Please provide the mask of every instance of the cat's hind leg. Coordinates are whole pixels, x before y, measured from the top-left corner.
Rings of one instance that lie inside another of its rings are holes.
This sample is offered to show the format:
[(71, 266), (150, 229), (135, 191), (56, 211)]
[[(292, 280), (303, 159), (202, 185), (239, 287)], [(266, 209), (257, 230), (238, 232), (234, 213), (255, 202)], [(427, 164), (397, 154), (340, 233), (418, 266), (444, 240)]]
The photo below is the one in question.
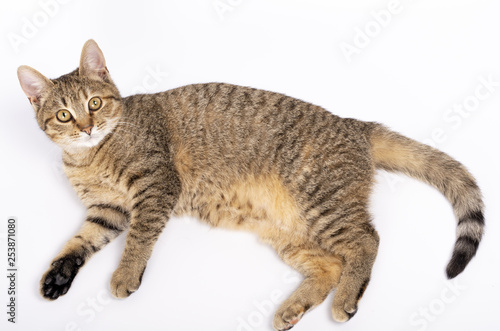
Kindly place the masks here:
[(273, 324), (274, 329), (278, 331), (290, 329), (300, 320), (304, 313), (323, 302), (333, 288), (337, 286), (341, 273), (342, 267), (342, 263), (340, 259), (320, 248), (312, 245), (301, 245), (287, 244), (277, 249), (279, 255), (285, 262), (303, 274), (305, 278), (292, 295), (281, 304), (274, 317)]
[(368, 221), (367, 214), (361, 212), (366, 216), (357, 221), (332, 223), (328, 230), (324, 231), (319, 241), (322, 247), (341, 257), (343, 262), (343, 269), (334, 298), (332, 309), (332, 314), (334, 319), (339, 322), (344, 322), (350, 319), (357, 311), (358, 303), (366, 288), (370, 280), (371, 272), (376, 256), (378, 250), (379, 238), (377, 233), (373, 227)]

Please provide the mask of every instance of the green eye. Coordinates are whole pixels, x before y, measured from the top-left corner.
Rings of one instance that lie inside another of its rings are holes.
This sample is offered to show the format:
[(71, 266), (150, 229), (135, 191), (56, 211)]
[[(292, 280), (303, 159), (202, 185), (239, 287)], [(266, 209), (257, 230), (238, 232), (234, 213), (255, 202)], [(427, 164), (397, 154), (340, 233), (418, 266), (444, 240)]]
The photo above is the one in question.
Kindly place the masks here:
[(90, 99), (88, 106), (90, 111), (96, 111), (100, 109), (102, 105), (102, 100), (98, 97), (94, 97)]
[(69, 121), (73, 118), (72, 117), (71, 113), (67, 110), (59, 110), (56, 114), (56, 116), (59, 121), (64, 123)]

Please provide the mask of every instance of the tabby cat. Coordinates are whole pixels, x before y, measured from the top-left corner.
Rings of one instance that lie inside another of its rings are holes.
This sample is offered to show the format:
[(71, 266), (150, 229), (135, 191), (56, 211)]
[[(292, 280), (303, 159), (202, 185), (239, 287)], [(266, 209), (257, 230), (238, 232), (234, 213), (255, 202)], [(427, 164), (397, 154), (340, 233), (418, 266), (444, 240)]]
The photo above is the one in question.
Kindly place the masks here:
[(78, 70), (51, 80), (28, 66), (19, 67), (18, 76), (23, 89), (35, 111), (38, 124), (48, 137), (62, 148), (64, 170), (88, 211), (81, 229), (66, 244), (41, 279), (41, 296), (51, 300), (66, 294), (79, 270), (91, 256), (127, 229), (126, 243), (119, 266), (112, 276), (110, 286), (114, 297), (125, 298), (137, 290), (156, 241), (172, 215), (192, 215), (211, 225), (251, 231), (273, 247), (284, 261), (304, 275), (304, 280), (297, 289), (279, 308), (272, 323), (276, 330), (287, 330), (294, 326), (307, 311), (320, 304), (332, 290), (336, 289), (332, 307), (333, 318), (340, 323), (349, 320), (356, 312), (359, 301), (368, 283), (377, 252), (379, 237), (372, 224), (368, 206), (376, 169), (401, 172), (434, 186), (450, 200), (458, 220), (456, 244), (446, 271), (450, 279), (460, 274), (475, 254), (482, 236), (484, 224), (481, 193), (473, 177), (461, 164), (442, 152), (393, 132), (380, 124), (337, 117), (320, 107), (278, 93), (221, 83), (189, 85), (160, 93), (136, 95), (123, 98), (111, 79), (102, 53), (95, 41), (89, 40), (84, 45)]

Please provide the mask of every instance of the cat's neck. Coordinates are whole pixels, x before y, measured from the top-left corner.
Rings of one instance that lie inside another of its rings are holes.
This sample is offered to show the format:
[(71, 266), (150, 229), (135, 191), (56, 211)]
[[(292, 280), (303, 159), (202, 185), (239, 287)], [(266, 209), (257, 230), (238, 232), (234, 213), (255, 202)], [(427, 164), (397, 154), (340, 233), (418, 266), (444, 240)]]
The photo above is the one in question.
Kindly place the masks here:
[(89, 148), (80, 148), (68, 150), (63, 148), (63, 159), (64, 163), (67, 163), (75, 165), (84, 166), (91, 164), (93, 159), (95, 155), (96, 149), (94, 146)]
[(72, 164), (81, 166), (85, 166), (90, 165), (99, 151), (108, 141), (111, 137), (113, 133), (110, 133), (101, 140), (96, 146), (90, 147), (77, 147), (73, 148), (63, 149), (63, 161)]

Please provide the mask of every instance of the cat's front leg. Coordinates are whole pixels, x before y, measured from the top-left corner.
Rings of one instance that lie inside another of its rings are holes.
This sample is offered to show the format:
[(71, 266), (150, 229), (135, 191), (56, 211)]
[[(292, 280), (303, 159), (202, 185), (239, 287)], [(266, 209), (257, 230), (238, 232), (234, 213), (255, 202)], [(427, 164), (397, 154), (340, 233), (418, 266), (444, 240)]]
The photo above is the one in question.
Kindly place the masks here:
[(149, 259), (151, 255), (153, 247), (166, 223), (169, 218), (165, 215), (144, 215), (139, 218), (132, 218), (131, 223), (127, 237), (124, 251), (119, 265), (113, 274), (110, 285), (111, 293), (118, 298), (123, 298), (127, 297), (138, 289), (142, 281), (142, 277)]
[(40, 290), (43, 297), (50, 300), (55, 300), (60, 296), (66, 294), (79, 270), (90, 257), (119, 235), (127, 227), (129, 220), (129, 213), (124, 209), (116, 205), (110, 204), (96, 204), (89, 207), (87, 216), (84, 223), (76, 235), (69, 240), (62, 250), (52, 262), (50, 267), (41, 279)]
[(147, 188), (143, 189), (135, 197), (131, 215), (132, 215), (125, 246), (119, 266), (113, 274), (110, 284), (112, 294), (118, 298), (123, 298), (127, 297), (139, 288), (148, 261), (152, 253), (153, 247), (166, 224), (168, 220), (179, 195), (177, 187), (163, 188), (158, 190), (158, 185), (151, 185)]

